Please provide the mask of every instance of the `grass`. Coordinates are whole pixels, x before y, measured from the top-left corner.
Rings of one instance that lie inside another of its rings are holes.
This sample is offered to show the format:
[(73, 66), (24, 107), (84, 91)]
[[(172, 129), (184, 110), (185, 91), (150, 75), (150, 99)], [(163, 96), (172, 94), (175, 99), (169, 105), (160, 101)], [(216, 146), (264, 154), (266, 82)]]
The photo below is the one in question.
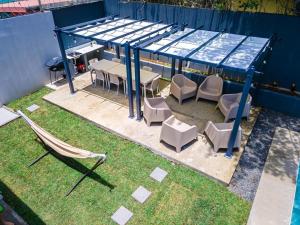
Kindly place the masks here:
[[(31, 168), (27, 167), (28, 163), (46, 151), (36, 140), (36, 136), (23, 120), (19, 119), (5, 126), (0, 129), (0, 187), (7, 202), (30, 224), (94, 224), (114, 224), (110, 217), (122, 204), (135, 214), (128, 224), (181, 224), (205, 224), (209, 225), (216, 224), (225, 225), (246, 224), (250, 208), (250, 204), (230, 192), (223, 186), (183, 166), (175, 165), (140, 146), (100, 129), (93, 125), (66, 111), (44, 101), (42, 97), (51, 91), (45, 88), (13, 102), (8, 106), (14, 109), (22, 109), (34, 121), (61, 139), (75, 146), (101, 153), (108, 152), (108, 161), (96, 170), (97, 177), (87, 179), (68, 197), (63, 197), (67, 191), (81, 175), (78, 171), (71, 168), (65, 163), (50, 155)], [(134, 190), (141, 185), (152, 191), (150, 199), (142, 205), (136, 202), (131, 196)], [(158, 183), (149, 178), (149, 174), (157, 165), (170, 173), (162, 183)], [(76, 162), (89, 168), (94, 164), (94, 160), (76, 160)], [(34, 103), (41, 107), (36, 112), (30, 113), (24, 109)], [(104, 184), (103, 180), (116, 187), (112, 190)], [(71, 161), (72, 165), (77, 164)]]

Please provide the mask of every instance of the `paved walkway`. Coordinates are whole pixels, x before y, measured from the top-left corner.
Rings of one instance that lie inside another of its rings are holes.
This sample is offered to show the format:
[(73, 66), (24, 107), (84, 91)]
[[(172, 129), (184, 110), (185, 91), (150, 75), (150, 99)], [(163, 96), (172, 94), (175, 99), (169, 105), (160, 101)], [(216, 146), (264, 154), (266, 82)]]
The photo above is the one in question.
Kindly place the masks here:
[(249, 217), (248, 225), (289, 225), (291, 220), (291, 214), (293, 206), (294, 196), (296, 184), (295, 183), (299, 159), (300, 149), (300, 133), (294, 132), (284, 128), (277, 128), (275, 132), (267, 160), (262, 174), (258, 188)]
[(253, 201), (255, 196), (264, 167), (273, 138), (277, 127), (281, 127), (296, 132), (300, 132), (300, 118), (293, 117), (277, 112), (266, 109), (263, 109), (259, 115), (256, 122), (252, 132), (248, 140), (247, 144), (239, 162), (239, 164), (234, 174), (229, 187), (230, 190), (243, 198), (249, 201)]

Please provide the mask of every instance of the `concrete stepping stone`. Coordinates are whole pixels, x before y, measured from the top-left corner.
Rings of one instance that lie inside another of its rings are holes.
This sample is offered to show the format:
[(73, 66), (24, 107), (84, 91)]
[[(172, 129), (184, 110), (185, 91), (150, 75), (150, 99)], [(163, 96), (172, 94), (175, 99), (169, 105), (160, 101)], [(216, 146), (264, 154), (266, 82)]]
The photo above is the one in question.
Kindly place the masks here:
[(141, 186), (139, 187), (138, 187), (134, 193), (133, 192), (132, 197), (140, 203), (142, 204), (150, 197), (151, 193), (151, 192), (147, 190), (147, 189), (142, 186)]
[(34, 104), (28, 107), (27, 108), (28, 111), (33, 112), (40, 108), (38, 105)]
[(150, 177), (159, 182), (162, 182), (167, 175), (168, 173), (164, 170), (158, 167), (156, 167), (150, 175)]
[(130, 219), (133, 215), (133, 213), (126, 208), (122, 206), (112, 215), (111, 219), (115, 222), (120, 225), (125, 225)]

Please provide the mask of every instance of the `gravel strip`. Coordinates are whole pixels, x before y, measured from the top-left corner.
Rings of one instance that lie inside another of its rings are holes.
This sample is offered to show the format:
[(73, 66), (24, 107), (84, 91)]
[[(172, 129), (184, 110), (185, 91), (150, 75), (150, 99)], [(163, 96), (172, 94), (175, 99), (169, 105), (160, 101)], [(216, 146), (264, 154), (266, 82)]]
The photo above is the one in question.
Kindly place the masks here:
[(251, 134), (249, 138), (243, 154), (240, 159), (239, 164), (234, 174), (231, 182), (229, 186), (229, 190), (233, 192), (239, 196), (247, 200), (253, 202), (256, 192), (260, 179), (272, 140), (275, 132), (276, 127), (286, 128), (293, 131), (300, 132), (300, 118), (293, 117), (282, 114), (271, 110), (263, 109), (258, 118)]

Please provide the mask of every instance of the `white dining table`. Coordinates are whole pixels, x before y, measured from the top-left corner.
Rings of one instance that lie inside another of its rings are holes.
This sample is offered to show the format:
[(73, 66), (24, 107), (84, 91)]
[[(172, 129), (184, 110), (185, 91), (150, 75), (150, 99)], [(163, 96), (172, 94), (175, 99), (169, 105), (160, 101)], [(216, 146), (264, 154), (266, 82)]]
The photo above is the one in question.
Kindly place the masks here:
[[(116, 62), (111, 61), (104, 59), (101, 60), (93, 63), (90, 66), (92, 69), (106, 72), (107, 73), (114, 74), (118, 76), (125, 81), (127, 86), (127, 72), (126, 65)], [(146, 93), (146, 86), (154, 80), (158, 75), (157, 73), (152, 72), (140, 69), (140, 83), (143, 85), (144, 93)], [(136, 68), (132, 67), (132, 80), (135, 81), (135, 69)]]

